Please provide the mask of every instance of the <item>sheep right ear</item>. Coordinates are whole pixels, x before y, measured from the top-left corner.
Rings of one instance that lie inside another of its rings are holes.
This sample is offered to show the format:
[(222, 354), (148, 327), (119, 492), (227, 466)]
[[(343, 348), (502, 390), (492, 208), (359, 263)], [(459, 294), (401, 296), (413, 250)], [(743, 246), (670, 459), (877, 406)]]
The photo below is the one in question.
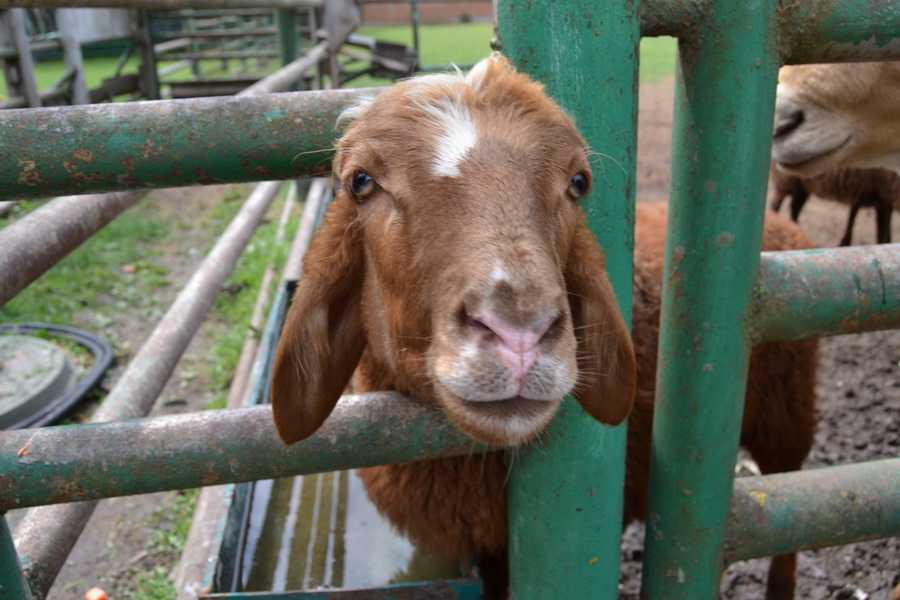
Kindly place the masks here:
[(290, 307), (276, 353), (271, 392), (274, 421), (279, 434), (285, 443), (294, 443), (311, 435), (320, 427), (333, 409), (355, 370), (365, 346), (362, 325), (360, 302), (363, 273), (363, 253), (360, 230), (356, 222), (356, 208), (349, 199), (338, 197), (331, 206), (304, 259), (302, 276)]
[(627, 417), (633, 405), (636, 389), (636, 364), (631, 337), (622, 317), (605, 269), (605, 256), (581, 215), (566, 270), (566, 279), (577, 340), (580, 376), (575, 396), (586, 412), (600, 422), (616, 426)]

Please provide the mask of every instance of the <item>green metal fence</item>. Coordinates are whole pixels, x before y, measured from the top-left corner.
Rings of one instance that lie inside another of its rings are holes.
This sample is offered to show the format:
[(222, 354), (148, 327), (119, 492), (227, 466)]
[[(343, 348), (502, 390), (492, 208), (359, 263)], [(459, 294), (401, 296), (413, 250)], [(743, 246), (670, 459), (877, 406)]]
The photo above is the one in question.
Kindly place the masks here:
[[(612, 165), (586, 206), (591, 227), (605, 243), (610, 274), (624, 315), (629, 318), (634, 217), (637, 79), (640, 35), (676, 35), (679, 39), (671, 205), (667, 245), (658, 380), (643, 595), (650, 598), (716, 598), (721, 570), (729, 561), (900, 534), (900, 459), (733, 481), (750, 343), (900, 327), (900, 246), (759, 254), (776, 76), (781, 63), (900, 58), (900, 4), (873, 0), (667, 0), (498, 0), (498, 42), (517, 67), (543, 81), (551, 94), (573, 115), (591, 147), (602, 150)], [(458, 454), (472, 447), (435, 412), (400, 402), (371, 410), (378, 397), (365, 396), (341, 403), (321, 434), (288, 449), (275, 438), (267, 407), (0, 434), (0, 510)], [(330, 157), (334, 116), (354, 94), (305, 92), (275, 96), (0, 112), (0, 189), (5, 196), (39, 196), (51, 193), (275, 178), (322, 172)], [(566, 432), (550, 447), (520, 456), (510, 482), (510, 561), (515, 598), (617, 598), (625, 429), (591, 427), (567, 404), (551, 427)], [(20, 569), (42, 569), (29, 556), (17, 557), (5, 520), (0, 525), (0, 596), (30, 597)], [(217, 446), (197, 442), (215, 437)]]

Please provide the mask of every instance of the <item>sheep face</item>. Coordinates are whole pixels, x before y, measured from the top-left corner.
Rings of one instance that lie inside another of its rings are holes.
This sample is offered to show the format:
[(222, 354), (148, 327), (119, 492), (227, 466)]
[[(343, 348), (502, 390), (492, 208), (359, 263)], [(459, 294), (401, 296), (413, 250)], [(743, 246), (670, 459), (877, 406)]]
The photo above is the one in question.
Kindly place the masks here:
[(569, 119), (537, 86), (495, 55), (465, 75), (421, 77), (398, 85), (352, 112), (355, 120), (341, 140), (333, 168), (340, 190), (306, 259), (303, 278), (288, 319), (276, 362), (273, 396), (276, 423), (287, 442), (309, 435), (328, 414), (361, 355), (370, 385), (394, 388), (439, 406), (460, 429), (476, 440), (492, 444), (516, 444), (529, 440), (547, 425), (565, 396), (573, 390), (585, 409), (602, 422), (618, 423), (630, 410), (634, 389), (634, 360), (630, 342), (604, 271), (604, 258), (586, 225), (577, 201), (589, 191), (591, 177), (585, 145)]
[(815, 176), (837, 167), (878, 167), (900, 171), (900, 122), (897, 118), (896, 106), (900, 101), (900, 63), (859, 63), (851, 64), (806, 65), (785, 67), (780, 71), (776, 105), (773, 150), (773, 157), (784, 171), (805, 177)]

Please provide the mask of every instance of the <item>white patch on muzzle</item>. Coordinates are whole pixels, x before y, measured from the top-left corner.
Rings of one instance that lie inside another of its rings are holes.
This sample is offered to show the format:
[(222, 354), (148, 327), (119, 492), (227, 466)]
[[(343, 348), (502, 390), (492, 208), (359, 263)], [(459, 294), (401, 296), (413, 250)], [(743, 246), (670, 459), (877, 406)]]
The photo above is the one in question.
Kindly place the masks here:
[(576, 372), (568, 363), (553, 354), (542, 352), (528, 371), (521, 387), (507, 366), (502, 363), (493, 349), (480, 347), (474, 343), (467, 341), (457, 353), (439, 355), (434, 364), (434, 373), (439, 383), (459, 398), (469, 402), (495, 402), (507, 400), (519, 396), (530, 400), (551, 402), (560, 400), (573, 389), (576, 382)]

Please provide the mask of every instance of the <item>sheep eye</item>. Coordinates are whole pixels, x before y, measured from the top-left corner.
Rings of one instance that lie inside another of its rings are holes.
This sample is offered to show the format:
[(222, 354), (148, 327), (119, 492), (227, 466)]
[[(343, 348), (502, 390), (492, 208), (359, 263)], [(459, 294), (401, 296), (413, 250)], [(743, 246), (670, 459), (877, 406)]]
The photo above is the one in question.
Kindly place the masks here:
[(588, 178), (584, 173), (579, 173), (571, 177), (569, 184), (568, 191), (569, 195), (574, 199), (578, 199), (586, 195), (590, 186)]
[(374, 179), (364, 170), (359, 170), (354, 172), (350, 181), (350, 192), (359, 200), (371, 193), (375, 185)]

